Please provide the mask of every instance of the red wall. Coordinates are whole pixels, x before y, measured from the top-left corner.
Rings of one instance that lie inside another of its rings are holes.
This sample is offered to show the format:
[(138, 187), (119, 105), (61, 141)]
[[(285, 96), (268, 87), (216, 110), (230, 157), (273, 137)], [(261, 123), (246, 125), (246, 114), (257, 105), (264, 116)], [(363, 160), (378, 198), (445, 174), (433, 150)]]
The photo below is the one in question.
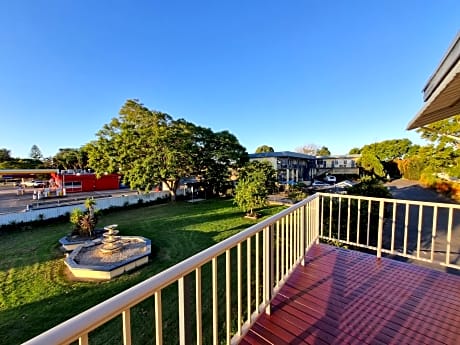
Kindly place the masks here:
[[(119, 175), (115, 174), (109, 174), (100, 176), (98, 179), (95, 174), (69, 174), (61, 175), (51, 174), (57, 184), (62, 188), (62, 178), (64, 181), (65, 187), (67, 192), (76, 192), (99, 191), (104, 190), (119, 189)], [(77, 187), (72, 188), (71, 182), (80, 183)]]

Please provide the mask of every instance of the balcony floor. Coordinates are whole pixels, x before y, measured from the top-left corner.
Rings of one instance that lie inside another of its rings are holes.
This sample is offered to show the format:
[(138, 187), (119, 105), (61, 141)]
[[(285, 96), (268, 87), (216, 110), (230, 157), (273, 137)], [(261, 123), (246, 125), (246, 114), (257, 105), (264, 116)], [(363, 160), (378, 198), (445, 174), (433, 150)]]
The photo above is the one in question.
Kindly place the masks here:
[(320, 244), (312, 247), (307, 254), (305, 267), (299, 265), (274, 299), (272, 305), (271, 315), (262, 315), (246, 335), (240, 344), (436, 344), (460, 344), (460, 276), (454, 275), (385, 258), (378, 260), (376, 256)]

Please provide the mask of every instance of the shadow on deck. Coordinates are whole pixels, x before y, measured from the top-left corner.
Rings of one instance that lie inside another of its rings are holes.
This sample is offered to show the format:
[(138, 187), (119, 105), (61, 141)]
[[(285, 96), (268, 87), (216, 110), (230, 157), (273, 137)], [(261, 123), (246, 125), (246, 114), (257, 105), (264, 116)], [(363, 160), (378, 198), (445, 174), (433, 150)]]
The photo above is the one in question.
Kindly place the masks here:
[(453, 275), (406, 263), (384, 258), (379, 260), (375, 256), (355, 251), (320, 244), (312, 247), (307, 254), (305, 267), (299, 265), (272, 302), (271, 315), (263, 314), (249, 331), (240, 344), (440, 344), (460, 344), (460, 276)]

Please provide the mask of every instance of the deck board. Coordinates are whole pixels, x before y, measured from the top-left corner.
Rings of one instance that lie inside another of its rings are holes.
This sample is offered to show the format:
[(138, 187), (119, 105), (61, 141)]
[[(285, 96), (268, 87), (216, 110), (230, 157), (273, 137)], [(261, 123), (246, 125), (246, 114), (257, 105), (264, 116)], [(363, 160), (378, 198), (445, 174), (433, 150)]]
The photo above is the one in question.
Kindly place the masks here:
[(273, 300), (270, 315), (263, 314), (245, 336), (240, 344), (277, 344), (310, 344), (315, 345), (338, 344), (367, 344), (371, 345), (396, 344), (460, 344), (460, 276), (450, 274), (386, 258), (378, 259), (373, 255), (320, 244), (312, 247), (306, 255), (306, 265), (297, 267), (291, 276)]

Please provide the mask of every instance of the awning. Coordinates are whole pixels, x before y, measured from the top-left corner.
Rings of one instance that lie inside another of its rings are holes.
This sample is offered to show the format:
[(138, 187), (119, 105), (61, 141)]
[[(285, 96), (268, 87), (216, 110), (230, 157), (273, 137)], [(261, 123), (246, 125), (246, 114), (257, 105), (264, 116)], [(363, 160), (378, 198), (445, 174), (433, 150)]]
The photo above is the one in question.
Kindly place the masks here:
[(448, 118), (456, 115), (460, 115), (460, 32), (459, 32), (436, 70), (429, 80), (423, 91), (425, 104), (422, 108), (407, 126), (408, 130), (418, 128), (434, 122)]

